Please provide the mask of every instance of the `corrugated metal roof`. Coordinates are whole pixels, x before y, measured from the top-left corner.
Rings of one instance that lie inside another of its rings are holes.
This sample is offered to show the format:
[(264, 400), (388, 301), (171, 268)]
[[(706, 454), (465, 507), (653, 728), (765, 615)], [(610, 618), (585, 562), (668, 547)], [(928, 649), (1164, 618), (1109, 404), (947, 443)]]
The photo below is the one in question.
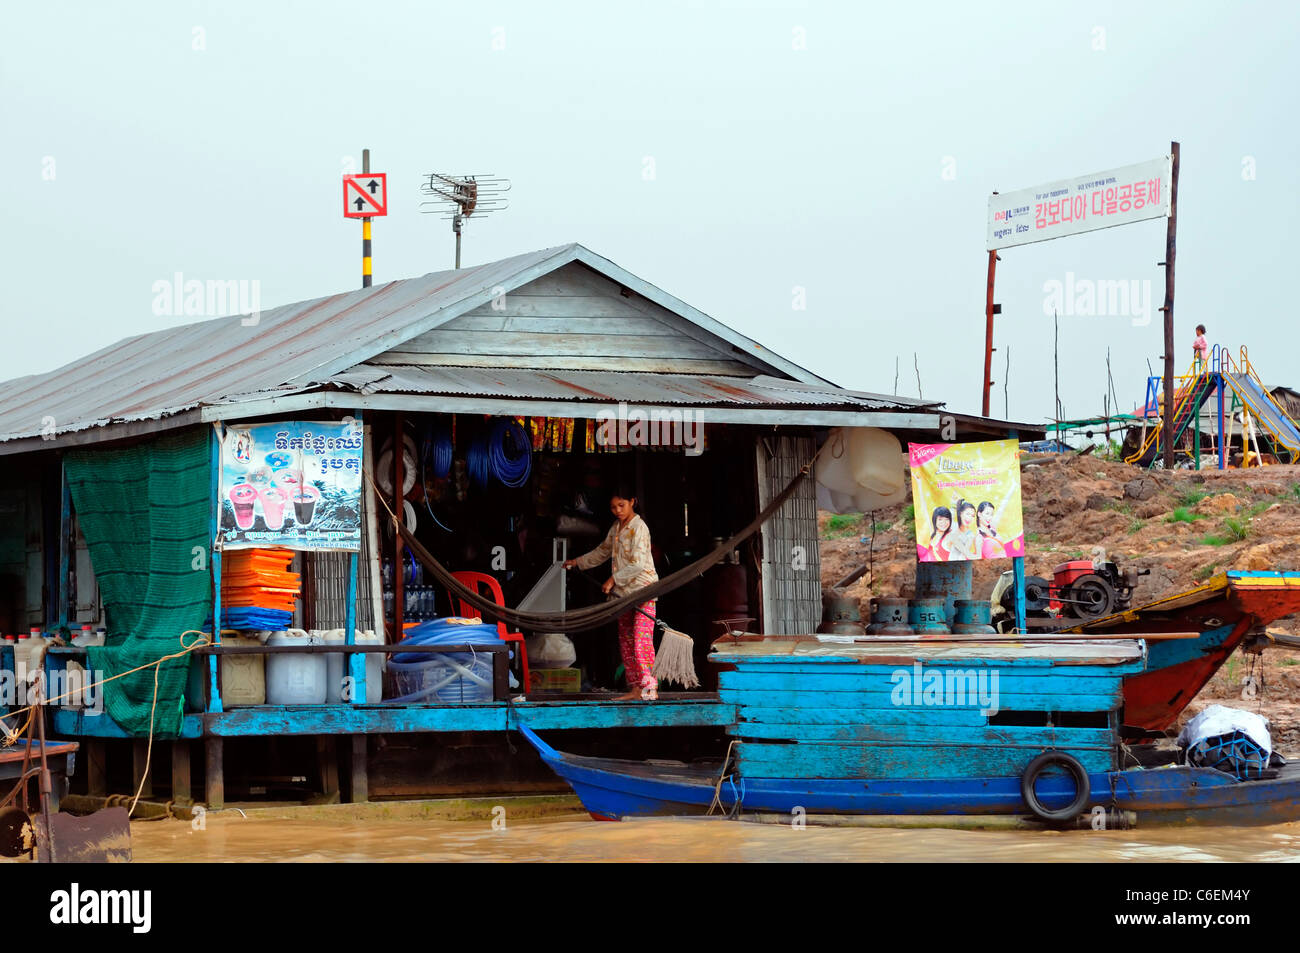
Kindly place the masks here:
[(238, 395), (298, 392), (317, 383), (314, 372), (330, 358), (384, 338), (547, 260), (563, 249), (547, 249), (472, 268), (439, 273), (274, 308), (261, 314), (255, 325), (245, 326), (240, 316), (228, 316), (128, 338), (49, 373), (21, 378), (0, 386), (0, 441), (40, 434), (45, 418), (53, 418), (56, 434), (113, 422), (159, 418)]
[(246, 325), (240, 315), (218, 318), (128, 338), (49, 373), (19, 378), (0, 385), (0, 442), (83, 430), (112, 423), (150, 420), (170, 416), (202, 406), (297, 393), (327, 384), (356, 365), (489, 300), (497, 287), (509, 291), (573, 261), (584, 263), (735, 344), (761, 374), (764, 367), (813, 383), (825, 382), (577, 244), (545, 249), (458, 271), (447, 271), (274, 308), (261, 314), (256, 324)]
[(938, 406), (931, 402), (822, 387), (765, 376), (750, 378), (626, 372), (458, 368), (365, 364), (333, 376), (336, 383), (364, 393), (405, 393), (614, 402), (624, 401), (632, 404), (709, 405), (733, 404), (769, 407), (794, 406), (842, 407), (875, 410), (907, 410)]

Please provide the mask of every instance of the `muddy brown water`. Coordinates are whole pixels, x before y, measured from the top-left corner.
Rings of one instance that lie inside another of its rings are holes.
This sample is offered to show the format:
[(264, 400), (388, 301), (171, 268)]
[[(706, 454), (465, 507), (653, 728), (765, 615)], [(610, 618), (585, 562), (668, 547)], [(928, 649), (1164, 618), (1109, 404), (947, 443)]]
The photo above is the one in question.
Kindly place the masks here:
[(960, 862), (1293, 862), (1300, 861), (1300, 822), (1250, 828), (1156, 828), (1121, 831), (982, 831), (939, 829), (798, 828), (709, 818), (644, 819), (616, 823), (591, 821), (581, 814), (542, 821), (493, 823), (493, 819), (458, 821), (420, 819), (334, 820), (243, 817), (231, 811), (206, 816), (202, 830), (186, 820), (133, 823), (133, 850), (137, 862), (523, 862), (546, 861), (599, 862), (878, 862), (901, 861)]

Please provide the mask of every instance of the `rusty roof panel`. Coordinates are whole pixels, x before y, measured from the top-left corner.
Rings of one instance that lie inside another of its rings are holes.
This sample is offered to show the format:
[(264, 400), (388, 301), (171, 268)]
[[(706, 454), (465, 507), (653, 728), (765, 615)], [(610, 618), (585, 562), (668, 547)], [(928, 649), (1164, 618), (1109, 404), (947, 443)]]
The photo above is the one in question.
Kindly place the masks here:
[(911, 399), (818, 387), (764, 376), (750, 378), (631, 372), (576, 371), (363, 364), (334, 376), (335, 383), (367, 393), (403, 393), (555, 400), (577, 400), (640, 404), (789, 406), (846, 407), (856, 409), (909, 411), (937, 405)]

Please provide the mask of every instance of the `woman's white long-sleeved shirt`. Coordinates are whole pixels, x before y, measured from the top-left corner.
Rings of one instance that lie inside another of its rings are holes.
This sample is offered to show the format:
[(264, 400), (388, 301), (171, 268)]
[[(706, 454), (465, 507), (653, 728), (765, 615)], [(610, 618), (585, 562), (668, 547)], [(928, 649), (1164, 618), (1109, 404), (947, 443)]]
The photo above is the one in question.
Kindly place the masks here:
[(596, 549), (576, 558), (575, 563), (580, 569), (590, 569), (608, 560), (612, 561), (613, 594), (617, 596), (623, 596), (658, 581), (651, 550), (651, 537), (647, 526), (640, 516), (634, 514), (624, 527), (615, 520), (605, 539)]

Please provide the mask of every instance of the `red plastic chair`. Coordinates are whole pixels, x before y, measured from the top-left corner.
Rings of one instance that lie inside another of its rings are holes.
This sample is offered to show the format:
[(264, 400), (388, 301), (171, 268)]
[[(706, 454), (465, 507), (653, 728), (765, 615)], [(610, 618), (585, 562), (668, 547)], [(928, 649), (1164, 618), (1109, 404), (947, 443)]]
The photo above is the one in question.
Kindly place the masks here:
[[(496, 605), (504, 607), (504, 596), (499, 581), (490, 574), (473, 571), (457, 571), (452, 574), (458, 580), (481, 595), (489, 595)], [(523, 682), (521, 692), (526, 693), (529, 685), (529, 671), (525, 640), (521, 632), (508, 632), (504, 622), (500, 620), (497, 624), (499, 638), (508, 643), (517, 643), (517, 651), (521, 666)], [(460, 616), (468, 618), (481, 618), (480, 610), (463, 600), (457, 599)]]

